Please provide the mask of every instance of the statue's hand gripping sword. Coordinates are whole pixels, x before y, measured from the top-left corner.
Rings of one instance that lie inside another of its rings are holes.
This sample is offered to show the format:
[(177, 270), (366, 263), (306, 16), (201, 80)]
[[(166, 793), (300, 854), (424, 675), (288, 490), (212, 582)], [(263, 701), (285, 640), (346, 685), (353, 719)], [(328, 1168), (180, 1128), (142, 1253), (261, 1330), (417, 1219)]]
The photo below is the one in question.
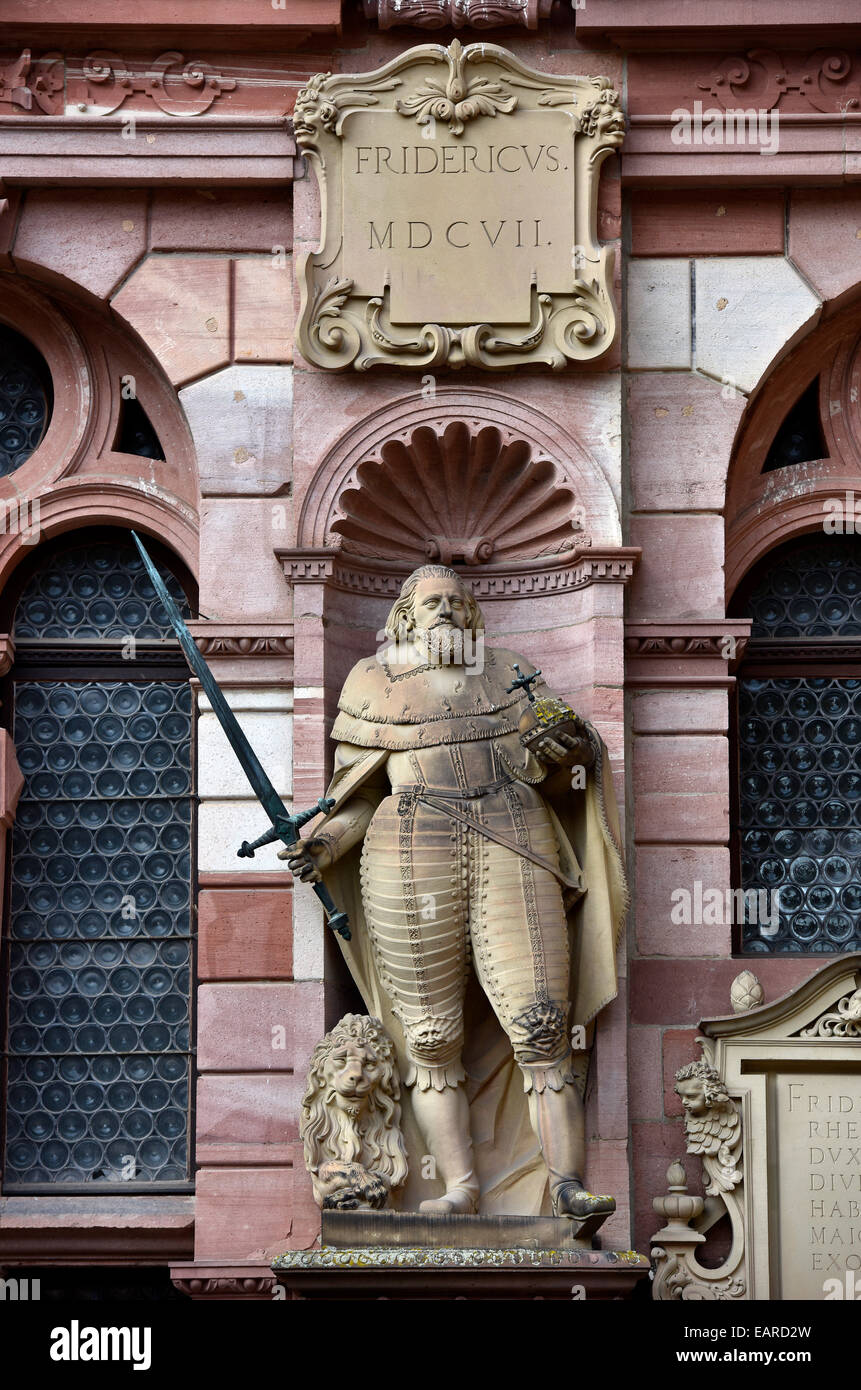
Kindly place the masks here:
[[(155, 589), (164, 607), (191, 669), (197, 677), (254, 792), (272, 824), (272, 828), (251, 843), (244, 841), (237, 853), (239, 857), (254, 857), (255, 849), (279, 840), (290, 849), (297, 845), (300, 828), (321, 812), (328, 812), (335, 804), (333, 799), (321, 798), (314, 807), (290, 816), (248, 741), (207, 664), (199, 652), (192, 636), (147, 552), (136, 534), (131, 532), (133, 539)], [(347, 914), (338, 910), (324, 884), (316, 882), (313, 887), (327, 914), (328, 925), (346, 940), (352, 938)]]

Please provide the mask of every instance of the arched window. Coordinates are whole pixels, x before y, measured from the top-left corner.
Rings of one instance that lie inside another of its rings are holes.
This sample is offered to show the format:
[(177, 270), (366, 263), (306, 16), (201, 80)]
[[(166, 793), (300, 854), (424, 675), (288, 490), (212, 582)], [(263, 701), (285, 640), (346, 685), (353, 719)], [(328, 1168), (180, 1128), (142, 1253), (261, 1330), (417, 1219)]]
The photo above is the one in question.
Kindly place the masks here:
[(0, 322), (0, 476), (12, 473), (29, 459), (43, 438), (50, 419), (53, 399), (50, 374), (46, 363), (37, 349), (12, 328)]
[[(188, 672), (163, 610), (126, 533), (106, 530), (40, 548), (19, 579), (14, 621), (15, 661), (4, 698), (25, 783), (13, 828), (4, 940), (5, 1035), (4, 1191), (77, 1190), (181, 1187), (189, 1182), (190, 976), (192, 945), (192, 708)], [(149, 543), (173, 595), (188, 615), (189, 605), (163, 547)]]
[[(755, 568), (734, 600), (732, 615), (752, 617), (752, 632), (737, 681), (736, 881), (741, 888), (758, 892), (757, 913), (749, 909), (736, 946), (743, 953), (845, 952), (861, 949), (861, 539), (817, 536), (794, 541), (773, 552)], [(779, 913), (762, 915), (760, 894), (778, 892)]]

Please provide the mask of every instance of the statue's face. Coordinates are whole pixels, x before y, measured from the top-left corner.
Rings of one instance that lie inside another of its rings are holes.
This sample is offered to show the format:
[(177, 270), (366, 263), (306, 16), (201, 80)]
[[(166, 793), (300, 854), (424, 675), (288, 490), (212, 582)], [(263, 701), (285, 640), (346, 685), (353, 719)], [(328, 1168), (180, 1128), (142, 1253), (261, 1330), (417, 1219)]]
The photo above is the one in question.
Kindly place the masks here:
[(464, 631), (468, 624), (468, 605), (462, 585), (448, 579), (431, 577), (419, 581), (413, 596), (413, 616), (416, 628), (427, 632), (436, 628), (456, 628)]
[(695, 1115), (702, 1115), (708, 1108), (706, 1103), (703, 1080), (699, 1078), (691, 1078), (677, 1083), (676, 1088), (686, 1114)]
[(334, 1047), (324, 1065), (324, 1073), (337, 1106), (354, 1118), (361, 1113), (367, 1103), (368, 1096), (377, 1084), (381, 1073), (381, 1065), (373, 1049), (358, 1039), (348, 1039)]

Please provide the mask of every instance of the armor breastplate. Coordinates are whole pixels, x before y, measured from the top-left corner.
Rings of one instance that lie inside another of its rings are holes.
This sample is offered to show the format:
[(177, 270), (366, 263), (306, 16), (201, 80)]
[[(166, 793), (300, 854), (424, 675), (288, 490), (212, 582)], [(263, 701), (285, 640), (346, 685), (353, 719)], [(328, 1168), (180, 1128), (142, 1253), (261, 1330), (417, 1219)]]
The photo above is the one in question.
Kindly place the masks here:
[(484, 739), (465, 745), (449, 744), (392, 754), (388, 760), (387, 769), (393, 788), (420, 786), (468, 793), (472, 790), (497, 782), (507, 774), (500, 769), (495, 753), (495, 739)]

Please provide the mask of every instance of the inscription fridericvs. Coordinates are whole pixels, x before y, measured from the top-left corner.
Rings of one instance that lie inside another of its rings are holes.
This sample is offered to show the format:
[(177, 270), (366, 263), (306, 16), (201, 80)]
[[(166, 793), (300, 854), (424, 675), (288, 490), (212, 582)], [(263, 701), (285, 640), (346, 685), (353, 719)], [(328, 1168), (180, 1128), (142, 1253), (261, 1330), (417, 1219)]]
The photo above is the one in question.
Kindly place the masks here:
[(847, 1271), (861, 1271), (861, 1085), (846, 1073), (821, 1073), (801, 1079), (785, 1075), (776, 1076), (778, 1135), (777, 1143), (778, 1185), (781, 1221), (781, 1285), (783, 1298), (824, 1298), (826, 1278), (843, 1278)]
[(624, 127), (616, 94), (604, 78), (559, 77), (533, 72), (494, 44), (463, 47), (456, 41), (447, 48), (428, 44), (410, 50), (374, 74), (316, 76), (297, 99), (294, 125), (299, 145), (314, 163), (323, 189), (323, 237), (320, 251), (303, 257), (299, 270), (302, 299), (298, 336), (303, 354), (319, 366), (367, 368), (372, 365), (507, 367), (533, 361), (559, 368), (569, 361), (599, 357), (614, 340), (615, 319), (610, 288), (613, 250), (597, 244), (596, 213), (597, 181), (602, 160), (622, 142)]
[[(343, 145), (343, 257), (354, 281), (354, 293), (373, 297), (385, 286), (388, 294), (387, 316), (393, 325), (437, 323), (460, 326), (502, 318), (527, 330), (533, 318), (535, 290), (562, 295), (574, 282), (575, 187), (571, 175), (572, 153), (566, 161), (554, 136), (563, 113), (523, 112), (519, 124), (536, 135), (517, 144), (479, 140), (479, 129), (470, 143), (459, 145), (448, 138), (401, 145), (374, 143), (373, 132), (387, 117), (365, 110), (350, 117), (344, 128), (356, 145)], [(497, 120), (484, 119), (496, 134)], [(504, 307), (500, 305), (500, 288), (504, 288)]]
[(526, 164), (534, 174), (542, 162), (547, 172), (568, 171), (568, 165), (560, 165), (558, 145), (541, 146), (531, 153), (528, 145), (505, 145), (497, 149), (492, 143), (483, 151), (471, 144), (432, 146), (426, 143), (422, 146), (403, 145), (394, 151), (388, 146), (357, 146), (355, 150), (356, 173), (373, 172), (379, 175), (384, 171), (402, 175), (453, 174), (463, 174), (471, 172), (513, 174), (521, 172)]

